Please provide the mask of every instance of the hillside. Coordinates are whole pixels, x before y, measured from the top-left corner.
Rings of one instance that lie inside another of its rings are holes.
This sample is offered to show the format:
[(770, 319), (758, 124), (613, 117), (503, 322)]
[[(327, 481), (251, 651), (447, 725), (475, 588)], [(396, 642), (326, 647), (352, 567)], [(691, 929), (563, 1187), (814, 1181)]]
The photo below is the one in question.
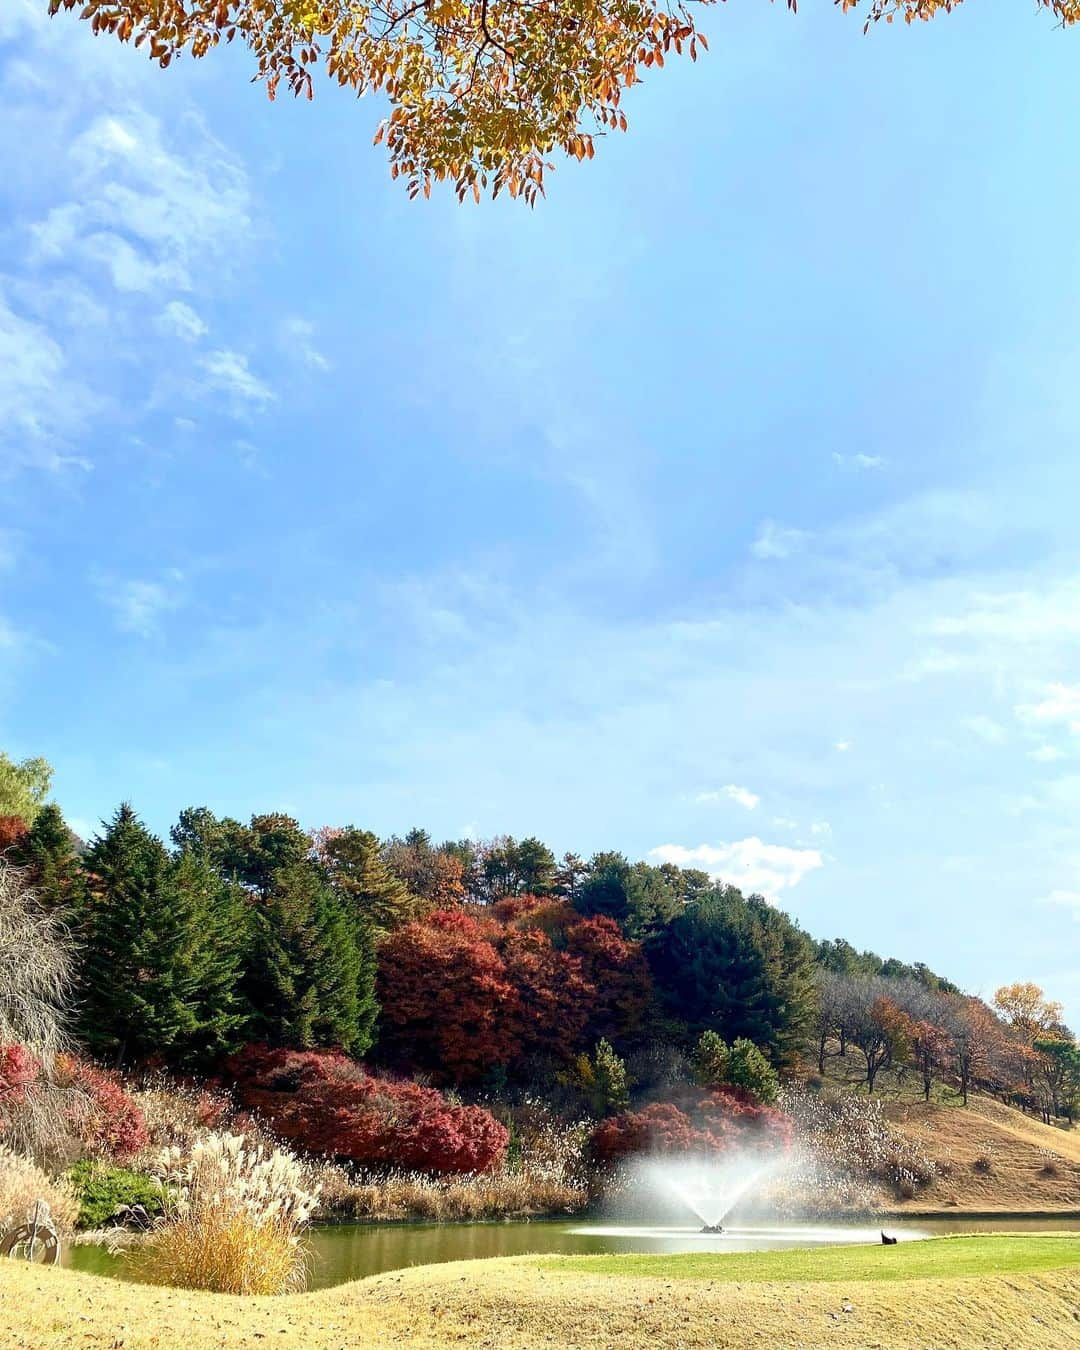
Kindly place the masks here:
[(918, 1141), (938, 1166), (939, 1176), (912, 1199), (904, 1202), (891, 1196), (888, 1203), (892, 1211), (954, 1210), (980, 1212), (1080, 1212), (1080, 1131), (1047, 1126), (1019, 1111), (987, 1098), (972, 1097), (969, 1107), (919, 1102), (895, 1102), (886, 1106), (886, 1116), (899, 1131)]

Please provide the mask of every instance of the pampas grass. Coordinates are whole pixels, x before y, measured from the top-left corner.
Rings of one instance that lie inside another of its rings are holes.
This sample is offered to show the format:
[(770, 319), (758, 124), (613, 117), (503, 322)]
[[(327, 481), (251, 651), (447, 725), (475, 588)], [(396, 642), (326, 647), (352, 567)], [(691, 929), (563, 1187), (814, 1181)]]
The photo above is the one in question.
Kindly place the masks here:
[(302, 1236), (319, 1198), (303, 1166), (291, 1153), (254, 1143), (241, 1135), (211, 1134), (196, 1142), (186, 1154), (176, 1147), (163, 1152), (156, 1170), (169, 1194), (165, 1215), (133, 1258), (133, 1267), (142, 1278), (160, 1284), (238, 1294), (280, 1294), (304, 1288), (307, 1252)]
[(79, 1202), (74, 1189), (68, 1182), (54, 1180), (30, 1159), (0, 1145), (0, 1230), (9, 1219), (19, 1224), (26, 1219), (36, 1201), (43, 1200), (48, 1204), (53, 1221), (61, 1235), (69, 1234), (74, 1227), (79, 1211)]

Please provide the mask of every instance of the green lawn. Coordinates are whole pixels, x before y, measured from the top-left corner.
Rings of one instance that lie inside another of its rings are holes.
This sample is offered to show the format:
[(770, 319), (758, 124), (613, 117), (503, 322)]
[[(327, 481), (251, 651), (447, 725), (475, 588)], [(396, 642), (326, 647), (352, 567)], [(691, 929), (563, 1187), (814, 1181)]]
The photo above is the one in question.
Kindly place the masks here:
[(1080, 1235), (998, 1235), (937, 1238), (903, 1242), (895, 1246), (853, 1245), (743, 1253), (694, 1253), (671, 1255), (614, 1255), (537, 1258), (536, 1265), (542, 1269), (622, 1276), (697, 1279), (726, 1282), (802, 1281), (839, 1282), (971, 1277), (1059, 1269), (1080, 1264)]

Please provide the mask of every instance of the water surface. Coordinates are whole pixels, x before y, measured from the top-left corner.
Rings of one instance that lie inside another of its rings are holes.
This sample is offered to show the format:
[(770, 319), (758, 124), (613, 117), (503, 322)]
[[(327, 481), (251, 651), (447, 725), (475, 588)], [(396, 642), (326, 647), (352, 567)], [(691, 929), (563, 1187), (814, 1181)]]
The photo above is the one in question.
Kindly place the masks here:
[[(408, 1266), (463, 1260), (531, 1254), (601, 1254), (631, 1252), (747, 1251), (878, 1240), (881, 1228), (903, 1240), (950, 1233), (1007, 1231), (1011, 1232), (1080, 1231), (1080, 1219), (948, 1219), (860, 1221), (849, 1223), (733, 1226), (723, 1236), (709, 1238), (692, 1226), (607, 1223), (600, 1219), (462, 1224), (353, 1224), (314, 1228), (309, 1235), (312, 1257), (309, 1288), (322, 1288)], [(122, 1278), (129, 1277), (123, 1256), (111, 1256), (97, 1245), (69, 1248), (64, 1263), (80, 1270)]]

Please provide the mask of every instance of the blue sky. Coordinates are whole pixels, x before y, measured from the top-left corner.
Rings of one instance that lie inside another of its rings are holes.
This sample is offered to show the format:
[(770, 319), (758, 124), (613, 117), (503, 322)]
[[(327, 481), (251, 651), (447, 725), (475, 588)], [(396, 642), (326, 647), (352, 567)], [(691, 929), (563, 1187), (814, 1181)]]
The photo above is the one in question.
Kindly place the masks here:
[(0, 41), (0, 746), (53, 761), (57, 800), (85, 830), (127, 797), (161, 831), (190, 803), (236, 815), (287, 808), (306, 825), (353, 822), (387, 834), (421, 822), (437, 835), (537, 833), (557, 849), (693, 861), (776, 899), (811, 931), (931, 964), (984, 995), (1011, 978), (1035, 978), (1080, 1021), (1080, 615), (1077, 176), (1078, 40), (1024, 3), (972, 4), (930, 25), (873, 32), (833, 8), (731, 3), (701, 16), (713, 50), (696, 65), (671, 63), (629, 98), (630, 134), (603, 141), (592, 164), (560, 164), (541, 207), (405, 200), (370, 141), (383, 108), (321, 87), (314, 103), (267, 102), (239, 51), (162, 71), (70, 18), (45, 20), (45, 0), (2, 0)]

